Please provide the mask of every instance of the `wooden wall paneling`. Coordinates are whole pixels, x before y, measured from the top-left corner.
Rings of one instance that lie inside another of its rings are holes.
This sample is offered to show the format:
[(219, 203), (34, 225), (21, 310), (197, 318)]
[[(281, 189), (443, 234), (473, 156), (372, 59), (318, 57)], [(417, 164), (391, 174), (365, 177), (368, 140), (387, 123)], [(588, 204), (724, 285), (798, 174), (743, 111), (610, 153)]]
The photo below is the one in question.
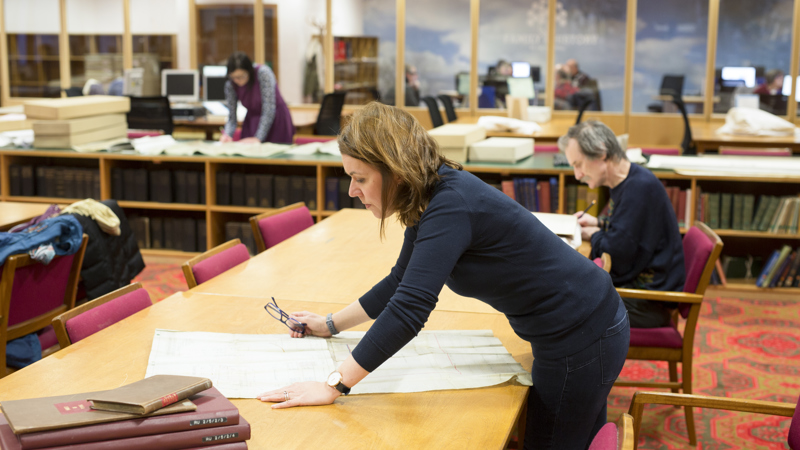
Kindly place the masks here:
[(557, 0), (548, 0), (548, 28), (547, 51), (545, 94), (545, 106), (553, 107), (554, 103), (554, 96), (555, 82), (554, 78), (555, 56), (555, 24), (557, 5)]
[(188, 0), (189, 34), (189, 69), (198, 69), (197, 26), (197, 8), (195, 0)]
[(626, 118), (626, 131), (632, 130), (630, 122), (630, 116), (632, 108), (633, 81), (635, 58), (636, 25), (637, 19), (637, 0), (627, 0), (626, 25), (625, 69), (624, 82), (623, 105), (623, 113)]
[(395, 95), (395, 105), (405, 107), (405, 59), (404, 55), (405, 45), (405, 18), (406, 4), (405, 0), (396, 0), (396, 40)]
[[(123, 0), (123, 24), (124, 22), (122, 40), (122, 58), (123, 70), (133, 68), (133, 45), (130, 22), (130, 0)], [(63, 81), (63, 74), (62, 79)]]
[[(799, 69), (798, 65), (800, 61), (800, 1), (794, 1), (793, 19), (792, 40), (790, 64), (790, 70), (791, 80), (797, 80)], [(796, 81), (792, 83), (789, 99), (787, 103), (787, 120), (794, 122), (796, 118), (797, 110), (797, 101), (791, 99), (796, 99), (796, 92), (797, 84)]]
[(713, 100), (715, 84), (715, 67), (719, 13), (720, 0), (709, 0), (708, 36), (707, 41), (706, 82), (705, 89), (704, 108), (703, 115), (706, 121), (710, 120), (713, 114), (714, 104)]
[(0, 100), (1, 106), (9, 106), (10, 94), (10, 86), (8, 48), (7, 37), (5, 29), (4, 8), (4, 1), (0, 0)]
[(60, 85), (62, 89), (61, 96), (64, 97), (67, 95), (63, 89), (71, 88), (71, 71), (70, 58), (69, 37), (67, 25), (67, 21), (66, 0), (60, 0), (59, 8), (60, 12), (59, 50), (60, 81)]
[(606, 125), (617, 135), (621, 135), (627, 133), (627, 123), (626, 116), (622, 113), (609, 113), (586, 111), (581, 121), (592, 120), (598, 120)]
[(478, 57), (480, 10), (480, 0), (470, 0), (471, 43), (471, 64), (469, 90), (469, 110), (471, 115), (476, 115), (478, 107)]
[[(640, 146), (644, 147), (651, 146), (668, 146), (679, 148), (684, 134), (684, 127), (683, 120), (680, 114), (660, 113), (632, 113), (628, 118), (629, 147), (635, 147)], [(705, 118), (701, 116), (690, 116), (690, 125), (706, 123)]]
[(253, 6), (254, 34), (253, 38), (254, 40), (254, 62), (260, 64), (265, 64), (265, 47), (264, 24), (264, 6), (262, 0), (254, 0)]
[(326, 0), (326, 30), (323, 42), (323, 48), (325, 64), (324, 81), (324, 93), (332, 93), (334, 89), (334, 43), (332, 25), (332, 0)]

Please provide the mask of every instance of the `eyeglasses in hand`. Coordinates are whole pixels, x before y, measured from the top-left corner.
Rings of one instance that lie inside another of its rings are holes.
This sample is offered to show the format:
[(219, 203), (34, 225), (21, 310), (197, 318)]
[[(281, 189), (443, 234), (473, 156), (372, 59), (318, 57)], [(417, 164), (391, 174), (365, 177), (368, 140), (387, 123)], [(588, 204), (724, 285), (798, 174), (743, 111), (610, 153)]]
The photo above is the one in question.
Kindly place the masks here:
[(290, 330), (303, 334), (305, 333), (305, 324), (300, 322), (295, 319), (290, 317), (289, 315), (278, 307), (274, 297), (272, 297), (272, 301), (264, 306), (265, 310), (274, 318), (285, 324)]

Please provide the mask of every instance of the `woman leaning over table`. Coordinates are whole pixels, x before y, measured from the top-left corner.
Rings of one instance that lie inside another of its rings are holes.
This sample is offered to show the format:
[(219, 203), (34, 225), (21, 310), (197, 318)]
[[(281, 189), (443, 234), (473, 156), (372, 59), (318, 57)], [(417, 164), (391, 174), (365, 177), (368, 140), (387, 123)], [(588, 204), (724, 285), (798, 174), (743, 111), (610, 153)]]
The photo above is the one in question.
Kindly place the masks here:
[(281, 96), (274, 73), (268, 65), (254, 65), (244, 52), (236, 52), (229, 57), (227, 64), (227, 74), (229, 79), (226, 83), (224, 89), (229, 115), (219, 142), (231, 142), (237, 127), (237, 102), (241, 102), (247, 110), (242, 126), (240, 142), (245, 143), (271, 142), (276, 143), (292, 143), (295, 130), (288, 107)]
[(326, 337), (374, 318), (375, 322), (347, 360), (326, 381), (298, 383), (258, 395), (261, 401), (281, 402), (272, 408), (329, 404), (369, 374), (416, 336), (435, 307), (439, 293), (445, 284), (457, 294), (482, 300), (507, 316), (517, 335), (531, 343), (534, 359), (525, 440), (525, 448), (585, 449), (605, 421), (607, 396), (624, 363), (629, 343), (629, 329), (626, 311), (607, 274), (559, 239), (519, 204), (441, 155), (435, 142), (408, 112), (373, 102), (357, 112), (338, 138), (344, 169), (351, 176), (350, 197), (358, 197), (381, 222), (381, 233), (385, 222), (393, 213), (406, 228), (402, 250), (392, 272), (356, 302), (327, 317), (305, 312), (292, 313), (292, 317), (306, 324), (306, 334)]

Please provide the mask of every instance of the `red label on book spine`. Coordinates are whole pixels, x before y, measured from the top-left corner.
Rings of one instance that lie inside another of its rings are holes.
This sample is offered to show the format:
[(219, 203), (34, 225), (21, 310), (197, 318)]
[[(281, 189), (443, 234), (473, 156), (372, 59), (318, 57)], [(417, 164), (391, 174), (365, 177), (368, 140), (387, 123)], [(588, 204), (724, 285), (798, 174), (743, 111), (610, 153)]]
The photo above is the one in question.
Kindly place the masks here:
[(91, 404), (87, 401), (83, 400), (81, 401), (77, 401), (60, 403), (54, 404), (54, 405), (61, 414), (67, 414), (82, 413), (91, 411)]
[(168, 395), (161, 398), (162, 403), (162, 407), (164, 407), (177, 402), (178, 401), (178, 397), (176, 393), (173, 393)]

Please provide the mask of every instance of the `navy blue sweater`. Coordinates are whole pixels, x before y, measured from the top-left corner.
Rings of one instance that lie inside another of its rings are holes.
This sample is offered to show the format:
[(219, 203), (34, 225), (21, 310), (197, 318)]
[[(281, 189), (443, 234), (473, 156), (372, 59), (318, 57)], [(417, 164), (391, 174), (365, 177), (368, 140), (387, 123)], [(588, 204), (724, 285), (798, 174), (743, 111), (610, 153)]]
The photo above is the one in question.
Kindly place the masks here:
[(607, 251), (611, 257), (612, 263), (611, 276), (615, 286), (629, 286), (641, 289), (668, 291), (682, 291), (685, 279), (684, 257), (681, 237), (673, 207), (664, 187), (652, 172), (633, 163), (625, 180), (610, 191), (611, 197), (609, 205), (607, 229), (591, 235), (592, 257), (596, 257)]
[(442, 166), (438, 171), (443, 177), (433, 190), (430, 203), (415, 226), (406, 228), (404, 243), (398, 259), (390, 274), (358, 300), (369, 316), (376, 320), (352, 354), (363, 368), (371, 372), (405, 345), (421, 330), (435, 306), (442, 288), (445, 284), (457, 294), (483, 301), (506, 315), (515, 333), (532, 344), (533, 356), (549, 359), (567, 356), (583, 349), (597, 340), (610, 325), (621, 302), (607, 273), (563, 242), (520, 205), (501, 192), (469, 173)]

